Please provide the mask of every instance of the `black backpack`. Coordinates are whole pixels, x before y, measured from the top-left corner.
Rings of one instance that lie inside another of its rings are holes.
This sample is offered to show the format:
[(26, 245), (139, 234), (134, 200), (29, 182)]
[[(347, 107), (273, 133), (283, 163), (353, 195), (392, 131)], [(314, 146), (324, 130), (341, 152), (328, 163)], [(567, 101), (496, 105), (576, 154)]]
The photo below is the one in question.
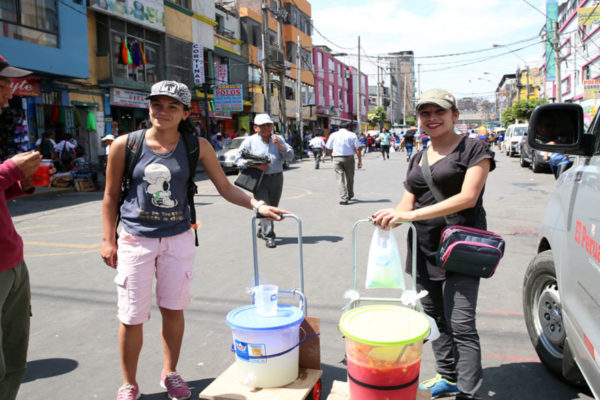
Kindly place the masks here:
[[(134, 168), (139, 158), (141, 150), (145, 137), (146, 130), (137, 130), (128, 134), (126, 140), (126, 153), (125, 166), (121, 186), (121, 191), (118, 209), (117, 220), (117, 227), (120, 220), (120, 209), (131, 187), (132, 176)], [(199, 245), (197, 233), (196, 214), (194, 203), (194, 196), (197, 192), (197, 187), (194, 180), (199, 154), (199, 143), (197, 138), (189, 133), (180, 133), (184, 143), (188, 160), (189, 171), (190, 171), (188, 180), (186, 184), (187, 188), (186, 192), (187, 194), (188, 205), (190, 209), (190, 222), (195, 234), (195, 246)]]
[(71, 162), (75, 159), (76, 154), (75, 149), (73, 146), (68, 146), (67, 142), (65, 142), (60, 156), (60, 161), (63, 166), (70, 166)]

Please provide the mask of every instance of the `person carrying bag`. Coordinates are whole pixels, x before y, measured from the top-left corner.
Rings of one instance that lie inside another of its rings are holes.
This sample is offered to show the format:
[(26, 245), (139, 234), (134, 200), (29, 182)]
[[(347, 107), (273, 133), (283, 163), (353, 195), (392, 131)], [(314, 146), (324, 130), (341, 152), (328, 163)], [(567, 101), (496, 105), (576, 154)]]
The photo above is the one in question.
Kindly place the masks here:
[[(416, 106), (420, 127), (430, 138), (430, 145), (410, 159), (402, 199), (396, 207), (377, 211), (370, 219), (384, 230), (394, 228), (401, 222), (412, 222), (416, 229), (416, 238), (410, 233), (406, 269), (409, 273), (412, 268), (412, 241), (416, 239), (416, 271), (417, 291), (427, 290), (428, 296), (420, 299), (424, 312), (434, 319), (440, 331), (440, 337), (432, 343), (437, 374), (434, 378), (421, 382), (420, 389), (431, 389), (432, 397), (455, 396), (457, 400), (470, 399), (481, 399), (478, 393), (482, 386), (481, 346), (476, 326), (476, 311), (480, 277), (456, 272), (438, 266), (437, 258), (443, 231), (447, 224), (445, 217), (455, 215), (453, 222), (461, 226), (485, 231), (487, 226), (483, 201), (484, 186), (489, 172), (495, 169), (493, 155), (485, 143), (455, 134), (454, 127), (459, 115), (454, 96), (445, 90), (434, 89), (423, 93)], [(443, 195), (443, 199), (437, 200), (424, 176), (422, 166), (426, 151), (433, 183)]]

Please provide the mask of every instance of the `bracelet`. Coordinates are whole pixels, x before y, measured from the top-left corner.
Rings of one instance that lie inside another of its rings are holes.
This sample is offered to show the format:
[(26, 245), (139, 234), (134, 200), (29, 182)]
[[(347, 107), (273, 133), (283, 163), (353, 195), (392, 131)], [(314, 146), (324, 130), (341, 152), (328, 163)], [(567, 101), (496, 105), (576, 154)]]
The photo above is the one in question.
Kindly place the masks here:
[(261, 200), (257, 202), (253, 207), (254, 212), (258, 215), (259, 208), (264, 205), (265, 205), (265, 202), (262, 200)]

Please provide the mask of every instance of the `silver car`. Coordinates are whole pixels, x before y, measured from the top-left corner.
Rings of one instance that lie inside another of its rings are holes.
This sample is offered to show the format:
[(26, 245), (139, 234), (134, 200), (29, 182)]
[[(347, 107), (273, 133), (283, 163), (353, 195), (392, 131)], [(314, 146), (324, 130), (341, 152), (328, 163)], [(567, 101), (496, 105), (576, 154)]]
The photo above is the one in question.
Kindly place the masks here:
[(238, 171), (238, 167), (235, 163), (235, 158), (239, 148), (246, 137), (238, 137), (233, 139), (230, 143), (225, 145), (222, 150), (216, 151), (217, 158), (223, 170), (227, 173), (231, 172), (232, 173)]

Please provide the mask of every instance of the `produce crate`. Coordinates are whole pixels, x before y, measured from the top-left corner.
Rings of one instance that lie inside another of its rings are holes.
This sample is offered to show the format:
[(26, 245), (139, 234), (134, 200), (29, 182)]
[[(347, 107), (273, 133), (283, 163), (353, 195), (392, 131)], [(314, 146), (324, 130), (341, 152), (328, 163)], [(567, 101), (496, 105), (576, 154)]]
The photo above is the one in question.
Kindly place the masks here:
[(95, 190), (95, 185), (92, 179), (91, 178), (81, 179), (76, 179), (78, 178), (74, 179), (75, 187), (76, 191), (83, 192), (91, 192)]

